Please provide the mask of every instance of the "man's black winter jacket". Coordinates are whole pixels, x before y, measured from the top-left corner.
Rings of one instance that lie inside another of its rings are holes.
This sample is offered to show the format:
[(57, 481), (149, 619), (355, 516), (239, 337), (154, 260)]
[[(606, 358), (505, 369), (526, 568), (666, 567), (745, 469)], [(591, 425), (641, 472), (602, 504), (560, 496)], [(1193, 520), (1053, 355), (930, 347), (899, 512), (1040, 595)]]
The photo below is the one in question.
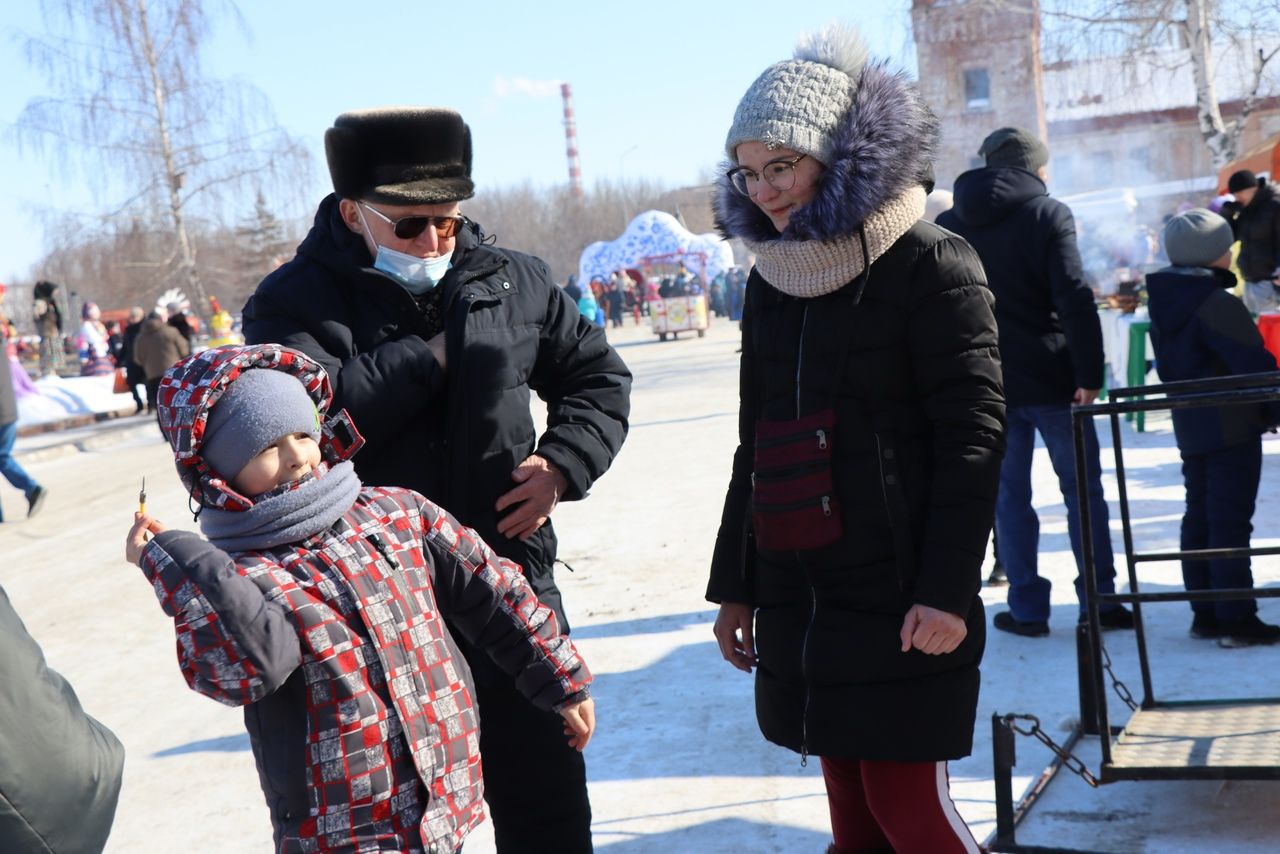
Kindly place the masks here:
[[(249, 343), (273, 342), (296, 348), (318, 361), (329, 372), (335, 395), (333, 410), (348, 409), (367, 444), (352, 460), (364, 484), (412, 488), (438, 503), (481, 534), (497, 553), (522, 564), (537, 595), (565, 619), (552, 571), (557, 543), (550, 522), (522, 543), (499, 535), (496, 499), (515, 486), (510, 473), (535, 450), (557, 467), (569, 481), (565, 500), (580, 499), (609, 466), (626, 436), (631, 375), (600, 329), (580, 317), (576, 307), (553, 282), (545, 263), (531, 256), (482, 244), (478, 226), (459, 230), (452, 268), (438, 286), (444, 289), (447, 371), (441, 369), (426, 344), (423, 319), (406, 289), (374, 267), (363, 239), (345, 227), (333, 194), (321, 203), (312, 229), (293, 259), (266, 278), (244, 308), (244, 333)], [(529, 409), (531, 388), (548, 403), (548, 428), (539, 438)]]
[(1007, 405), (1070, 404), (1076, 388), (1097, 389), (1103, 385), (1104, 358), (1100, 325), (1093, 292), (1085, 281), (1071, 212), (1064, 204), (1049, 197), (1043, 182), (1033, 173), (1009, 166), (972, 170), (958, 177), (954, 191), (954, 207), (936, 218), (938, 224), (962, 236), (972, 245), (983, 262), (989, 287), (994, 291)]
[(1276, 270), (1280, 268), (1280, 199), (1276, 195), (1272, 185), (1268, 184), (1259, 188), (1250, 203), (1239, 210), (1232, 223), (1234, 234), (1241, 244), (1237, 264), (1240, 273), (1248, 281), (1266, 281), (1273, 278)]

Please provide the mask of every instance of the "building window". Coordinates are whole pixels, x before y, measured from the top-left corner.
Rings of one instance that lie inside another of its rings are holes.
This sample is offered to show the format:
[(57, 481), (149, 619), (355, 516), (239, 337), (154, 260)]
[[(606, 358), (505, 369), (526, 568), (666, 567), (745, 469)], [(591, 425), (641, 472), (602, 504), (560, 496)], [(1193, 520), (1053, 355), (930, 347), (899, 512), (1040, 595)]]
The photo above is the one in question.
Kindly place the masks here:
[(1132, 173), (1130, 183), (1134, 180), (1148, 181), (1153, 177), (1151, 165), (1151, 152), (1149, 147), (1145, 146), (1129, 151), (1129, 166)]
[(988, 72), (986, 68), (964, 69), (964, 89), (966, 108), (971, 110), (976, 109), (984, 109), (990, 107), (990, 85)]
[(1110, 186), (1114, 181), (1113, 158), (1111, 152), (1104, 151), (1100, 152), (1093, 152), (1090, 156), (1090, 167), (1089, 184), (1094, 187)]

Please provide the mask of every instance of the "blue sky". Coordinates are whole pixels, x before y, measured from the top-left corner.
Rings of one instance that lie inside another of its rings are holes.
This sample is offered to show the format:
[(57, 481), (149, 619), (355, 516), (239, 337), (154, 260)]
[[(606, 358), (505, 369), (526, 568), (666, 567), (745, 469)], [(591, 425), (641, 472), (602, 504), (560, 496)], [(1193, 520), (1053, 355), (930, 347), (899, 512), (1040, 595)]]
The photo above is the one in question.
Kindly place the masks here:
[[(247, 33), (228, 22), (218, 25), (204, 55), (208, 75), (251, 83), (266, 95), (280, 124), (307, 145), (314, 155), (312, 206), (329, 190), (321, 137), (336, 115), (348, 109), (389, 104), (431, 104), (457, 108), (473, 128), (475, 178), (480, 188), (523, 183), (548, 187), (568, 180), (560, 95), (536, 96), (513, 90), (512, 81), (569, 82), (573, 88), (582, 172), (588, 188), (596, 179), (653, 178), (674, 186), (691, 184), (715, 168), (736, 102), (756, 75), (770, 63), (789, 56), (798, 33), (840, 18), (860, 25), (874, 55), (892, 58), (913, 72), (907, 0), (806, 0), (792, 3), (653, 0), (567, 4), (521, 0), (491, 0), (485, 3), (362, 2), (264, 0), (239, 4)], [(6, 190), (0, 209), (0, 282), (40, 274), (31, 267), (43, 253), (45, 237), (39, 212), (50, 208), (96, 210), (114, 199), (94, 197), (81, 180), (70, 179), (45, 155), (17, 148), (11, 128), (29, 98), (49, 92), (44, 80), (27, 66), (20, 49), (21, 36), (44, 31), (38, 0), (6, 0), (0, 19), (0, 182)]]

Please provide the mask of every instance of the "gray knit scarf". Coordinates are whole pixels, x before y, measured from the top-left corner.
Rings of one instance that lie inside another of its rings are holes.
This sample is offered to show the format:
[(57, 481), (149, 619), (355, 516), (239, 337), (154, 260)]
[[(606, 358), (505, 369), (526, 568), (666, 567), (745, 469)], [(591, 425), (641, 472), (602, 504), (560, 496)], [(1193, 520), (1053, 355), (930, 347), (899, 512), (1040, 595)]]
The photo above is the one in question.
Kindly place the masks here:
[(329, 468), (323, 462), (316, 470), (297, 481), (268, 492), (255, 499), (252, 507), (245, 511), (235, 512), (206, 507), (199, 515), (201, 529), (211, 544), (228, 551), (246, 551), (267, 549), (283, 544), (300, 541), (329, 527), (346, 513), (358, 496), (362, 485), (350, 460)]
[[(773, 240), (758, 242), (743, 238), (747, 249), (756, 255), (756, 265), (766, 282), (777, 290), (794, 297), (813, 298), (835, 292), (858, 277), (868, 262), (864, 260), (860, 238), (856, 232), (830, 240)], [(865, 219), (864, 227), (870, 262), (874, 262), (919, 220), (924, 213), (926, 195), (922, 187), (913, 186), (889, 201)]]

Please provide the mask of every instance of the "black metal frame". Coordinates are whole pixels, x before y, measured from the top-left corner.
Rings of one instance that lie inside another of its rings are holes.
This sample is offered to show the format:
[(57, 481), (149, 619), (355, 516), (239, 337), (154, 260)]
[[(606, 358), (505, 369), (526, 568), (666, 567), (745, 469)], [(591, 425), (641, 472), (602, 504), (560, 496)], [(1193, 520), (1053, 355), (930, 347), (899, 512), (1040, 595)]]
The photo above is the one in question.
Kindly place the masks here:
[[(1214, 706), (1226, 703), (1262, 703), (1280, 705), (1280, 698), (1245, 698), (1229, 700), (1159, 701), (1153, 685), (1142, 608), (1143, 603), (1280, 597), (1280, 587), (1188, 592), (1141, 593), (1137, 573), (1139, 563), (1280, 554), (1280, 547), (1217, 549), (1138, 553), (1134, 547), (1123, 455), (1121, 416), (1133, 413), (1280, 401), (1280, 372), (1110, 389), (1108, 402), (1072, 407), (1074, 445), (1086, 595), (1086, 622), (1077, 629), (1080, 722), (1063, 747), (1070, 753), (1084, 736), (1108, 733), (1099, 740), (1103, 760), (1096, 776), (1101, 785), (1121, 780), (1242, 779), (1280, 780), (1280, 766), (1216, 767), (1165, 766), (1129, 769), (1113, 764), (1112, 739), (1124, 731), (1110, 723), (1102, 648), (1100, 614), (1103, 605), (1132, 604), (1142, 686), (1141, 710)], [(1099, 594), (1093, 550), (1093, 522), (1090, 513), (1085, 429), (1092, 429), (1094, 415), (1109, 416), (1116, 469), (1129, 593)], [(1017, 844), (1014, 830), (1064, 764), (1057, 757), (1016, 805), (1012, 795), (1012, 769), (1016, 763), (1015, 730), (997, 713), (992, 719), (997, 828), (988, 841), (992, 851), (1026, 854), (1064, 854), (1081, 850)]]
[[(1280, 588), (1253, 588), (1189, 592), (1141, 593), (1137, 572), (1138, 563), (1280, 554), (1280, 547), (1187, 550), (1139, 553), (1135, 552), (1126, 483), (1120, 417), (1123, 413), (1274, 402), (1280, 399), (1280, 372), (1275, 372), (1117, 389), (1111, 391), (1109, 402), (1072, 408), (1072, 415), (1086, 595), (1088, 658), (1080, 663), (1088, 665), (1096, 716), (1093, 728), (1082, 718), (1087, 733), (1111, 733), (1101, 646), (1093, 640), (1101, 637), (1100, 610), (1108, 604), (1132, 604), (1143, 693), (1140, 709), (1204, 706), (1222, 704), (1223, 700), (1185, 701), (1161, 701), (1156, 698), (1142, 613), (1142, 603), (1280, 597)], [(1093, 551), (1093, 527), (1087, 494), (1088, 482), (1084, 429), (1092, 429), (1092, 417), (1098, 414), (1108, 415), (1110, 420), (1126, 562), (1130, 592), (1102, 594), (1097, 589)], [(1280, 779), (1280, 767), (1157, 767), (1128, 770), (1113, 763), (1111, 738), (1103, 738), (1099, 781), (1158, 779)], [(1280, 703), (1280, 698), (1241, 698), (1233, 702)]]

